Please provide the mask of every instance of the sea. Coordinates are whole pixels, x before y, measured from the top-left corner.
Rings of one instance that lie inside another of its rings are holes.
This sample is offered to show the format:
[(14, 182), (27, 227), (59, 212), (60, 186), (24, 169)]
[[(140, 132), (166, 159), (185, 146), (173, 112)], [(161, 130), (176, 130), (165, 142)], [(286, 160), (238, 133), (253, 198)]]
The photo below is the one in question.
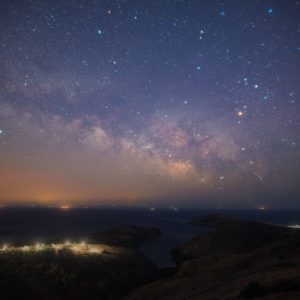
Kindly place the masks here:
[(115, 207), (107, 208), (71, 208), (67, 209), (55, 208), (40, 208), (36, 207), (22, 208), (14, 208), (2, 207), (0, 210), (0, 243), (5, 244), (20, 242), (29, 243), (41, 242), (59, 237), (69, 239), (73, 236), (82, 236), (108, 229), (124, 224), (130, 224), (157, 228), (162, 231), (162, 235), (146, 243), (140, 250), (161, 268), (171, 267), (174, 266), (170, 253), (172, 249), (184, 242), (197, 235), (202, 234), (212, 229), (211, 227), (191, 224), (190, 221), (195, 217), (211, 213), (225, 213), (243, 219), (257, 220), (275, 224), (290, 225), (295, 225), (300, 224), (300, 210), (213, 210), (189, 209), (167, 208), (156, 209), (152, 208)]

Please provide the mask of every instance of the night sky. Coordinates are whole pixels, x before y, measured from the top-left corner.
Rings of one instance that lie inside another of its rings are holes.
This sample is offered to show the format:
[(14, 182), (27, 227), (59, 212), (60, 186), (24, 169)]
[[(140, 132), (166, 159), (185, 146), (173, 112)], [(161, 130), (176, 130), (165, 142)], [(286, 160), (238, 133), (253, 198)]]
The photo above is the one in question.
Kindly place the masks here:
[(272, 208), (300, 207), (300, 109), (299, 105), (300, 83), (300, 1), (245, 1), (200, 1), (136, 0), (82, 1), (20, 1), (2, 1), (0, 23), (0, 203), (53, 203), (73, 205), (110, 203), (162, 205), (174, 203), (182, 206)]

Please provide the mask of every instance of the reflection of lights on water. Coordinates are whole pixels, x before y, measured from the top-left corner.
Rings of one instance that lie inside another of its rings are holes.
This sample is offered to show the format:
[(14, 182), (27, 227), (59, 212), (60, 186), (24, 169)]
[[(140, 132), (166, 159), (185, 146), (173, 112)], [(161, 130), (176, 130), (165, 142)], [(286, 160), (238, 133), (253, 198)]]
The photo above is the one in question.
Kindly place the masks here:
[(81, 255), (88, 254), (100, 254), (104, 251), (103, 247), (97, 244), (87, 244), (87, 243), (83, 241), (80, 243), (72, 243), (67, 241), (66, 243), (54, 244), (48, 245), (40, 243), (34, 244), (36, 245), (30, 246), (26, 245), (21, 247), (10, 247), (9, 248), (7, 244), (4, 244), (0, 250), (0, 251), (4, 252), (15, 251), (28, 252), (26, 253), (32, 252), (36, 252), (53, 250), (56, 255), (60, 251), (66, 250), (70, 250), (73, 254)]
[(155, 209), (156, 208), (152, 207), (151, 206), (150, 211), (155, 211)]

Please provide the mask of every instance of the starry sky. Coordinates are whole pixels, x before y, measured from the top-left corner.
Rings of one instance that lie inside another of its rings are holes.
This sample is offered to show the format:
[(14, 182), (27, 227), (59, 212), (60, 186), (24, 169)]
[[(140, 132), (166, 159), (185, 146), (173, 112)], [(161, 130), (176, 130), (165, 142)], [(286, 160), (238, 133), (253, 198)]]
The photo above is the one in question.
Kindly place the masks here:
[(0, 203), (58, 203), (62, 204), (109, 203), (160, 205), (174, 203), (184, 206), (223, 207), (300, 207), (300, 128), (299, 85), (300, 71), (300, 1), (287, 0), (229, 0), (225, 1), (201, 0), (120, 0), (98, 1), (70, 0), (62, 1), (9, 0), (2, 2), (0, 28)]

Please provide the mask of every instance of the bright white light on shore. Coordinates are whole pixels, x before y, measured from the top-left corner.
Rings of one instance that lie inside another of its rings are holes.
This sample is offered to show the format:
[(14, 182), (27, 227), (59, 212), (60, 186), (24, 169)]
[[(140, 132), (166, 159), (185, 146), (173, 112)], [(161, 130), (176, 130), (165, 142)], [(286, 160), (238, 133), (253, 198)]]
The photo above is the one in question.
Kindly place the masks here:
[(296, 224), (294, 225), (289, 225), (288, 227), (296, 229), (300, 229), (300, 225)]
[(37, 243), (36, 245), (35, 243), (35, 249), (36, 251), (40, 251), (43, 250), (44, 246), (44, 244)]
[(8, 248), (9, 248), (7, 244), (4, 244), (1, 249), (1, 250), (6, 251), (4, 250), (8, 250)]
[(60, 209), (62, 209), (66, 210), (70, 208), (69, 206), (65, 205), (60, 207), (62, 208)]
[(24, 246), (20, 249), (25, 252), (26, 252), (30, 251), (30, 247), (28, 246)]

